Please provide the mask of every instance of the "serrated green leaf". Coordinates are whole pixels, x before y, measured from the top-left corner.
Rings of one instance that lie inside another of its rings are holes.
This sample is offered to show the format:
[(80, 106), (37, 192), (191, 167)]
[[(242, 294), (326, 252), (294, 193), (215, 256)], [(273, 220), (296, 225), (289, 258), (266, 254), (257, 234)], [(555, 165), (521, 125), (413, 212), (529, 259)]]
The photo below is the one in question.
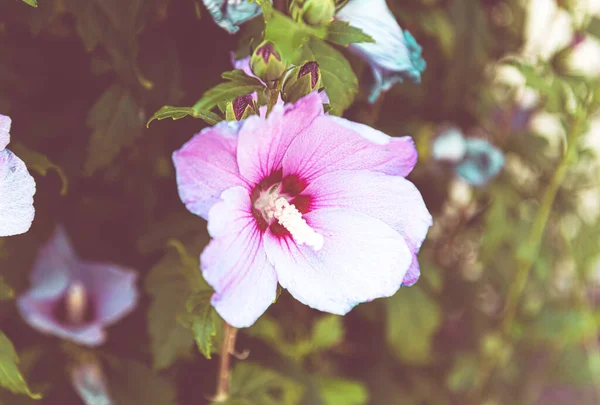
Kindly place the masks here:
[(387, 315), (386, 330), (386, 337), (387, 343), (397, 357), (403, 362), (417, 365), (428, 364), (432, 359), (432, 339), (434, 334), (438, 329), (441, 323), (441, 310), (436, 302), (434, 301), (417, 286), (402, 288), (392, 297), (386, 301)]
[(209, 111), (220, 103), (232, 101), (238, 97), (261, 91), (265, 88), (258, 80), (247, 75), (241, 70), (233, 70), (222, 74), (222, 78), (229, 81), (217, 85), (205, 92), (200, 100), (197, 101), (192, 108), (195, 114), (201, 111)]
[(12, 288), (8, 285), (5, 282), (2, 276), (0, 276), (0, 301), (12, 299), (14, 296), (14, 292)]
[(24, 2), (29, 5), (33, 7), (38, 7), (37, 0), (21, 0)]
[(362, 43), (367, 42), (374, 43), (375, 41), (372, 37), (359, 28), (351, 26), (349, 22), (340, 20), (335, 20), (328, 25), (327, 38), (326, 36), (327, 41), (343, 46), (346, 46), (352, 43)]
[(220, 404), (234, 405), (296, 405), (300, 403), (303, 395), (304, 389), (302, 385), (271, 370), (263, 368), (258, 365), (246, 362), (238, 362), (232, 372), (231, 387), (231, 397), (225, 402)]
[(324, 405), (365, 405), (369, 398), (367, 389), (365, 385), (359, 382), (325, 376), (318, 376), (318, 382), (319, 392)]
[(15, 143), (17, 144), (11, 145), (11, 149), (26, 163), (28, 169), (33, 170), (44, 176), (46, 176), (49, 170), (55, 170), (61, 180), (61, 195), (66, 195), (68, 190), (68, 180), (64, 172), (61, 167), (51, 161), (47, 156), (29, 149), (20, 143)]
[(339, 52), (335, 48), (320, 40), (312, 37), (303, 48), (302, 60), (307, 61), (317, 61), (318, 63), (322, 78), (322, 84), (330, 100), (331, 106), (331, 113), (335, 115), (340, 115), (353, 103), (355, 95), (358, 90), (358, 80), (347, 59)]
[(143, 128), (144, 117), (141, 109), (129, 91), (116, 83), (105, 91), (92, 108), (88, 115), (87, 123), (93, 130), (88, 148), (84, 171), (89, 175), (111, 164), (123, 148), (132, 144)]
[(177, 405), (177, 394), (175, 386), (172, 382), (154, 373), (151, 369), (141, 362), (130, 360), (125, 360), (111, 356), (108, 361), (109, 367), (107, 374), (109, 379), (109, 385), (111, 392), (116, 404), (123, 405)]
[(312, 329), (312, 343), (314, 350), (321, 350), (328, 349), (340, 343), (344, 337), (343, 319), (341, 316), (333, 315), (325, 315), (318, 319)]
[(173, 120), (177, 120), (189, 116), (202, 119), (209, 125), (214, 125), (224, 119), (211, 111), (194, 109), (191, 107), (185, 107), (163, 106), (153, 114), (146, 124), (147, 129), (153, 120), (162, 120), (168, 118), (172, 118)]
[(153, 360), (153, 367), (158, 370), (170, 367), (176, 360), (189, 354), (194, 344), (194, 338), (191, 332), (177, 321), (177, 315), (186, 311), (186, 301), (191, 291), (186, 279), (177, 269), (182, 266), (178, 253), (171, 249), (161, 261), (153, 267), (145, 281), (145, 288), (151, 297), (151, 301), (148, 313), (148, 330), (150, 338), (150, 344)]
[(35, 393), (33, 393), (28, 386), (18, 368), (19, 358), (12, 343), (4, 333), (0, 331), (0, 385), (3, 387), (16, 394), (24, 394), (34, 399), (39, 399), (42, 395)]
[(220, 319), (211, 304), (211, 298), (213, 290), (195, 294), (190, 297), (186, 303), (186, 307), (191, 325), (191, 329), (193, 333), (197, 346), (200, 351), (207, 359), (211, 359), (211, 355), (214, 349), (214, 340), (217, 333), (217, 323)]
[(135, 0), (124, 2), (120, 0), (63, 0), (63, 7), (75, 16), (75, 27), (84, 44), (85, 49), (89, 52), (102, 45), (110, 57), (113, 70), (128, 83), (138, 83), (148, 90), (154, 85), (143, 77), (136, 64), (139, 51), (137, 40), (137, 35), (145, 24), (145, 17), (153, 3), (149, 1)]

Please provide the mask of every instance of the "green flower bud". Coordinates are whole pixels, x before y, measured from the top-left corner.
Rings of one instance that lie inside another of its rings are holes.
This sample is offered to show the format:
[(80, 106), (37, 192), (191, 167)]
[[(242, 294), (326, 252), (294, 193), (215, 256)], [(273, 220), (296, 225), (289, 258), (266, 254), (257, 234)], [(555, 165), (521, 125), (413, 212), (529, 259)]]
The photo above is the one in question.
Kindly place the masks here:
[(301, 66), (294, 68), (290, 73), (283, 87), (283, 100), (286, 102), (294, 102), (307, 95), (313, 91), (318, 90), (321, 86), (321, 76), (318, 63), (314, 61), (310, 61)]
[(295, 0), (290, 7), (290, 13), (295, 20), (303, 20), (306, 24), (314, 26), (320, 26), (328, 24), (333, 20), (336, 10), (335, 0)]
[(238, 121), (243, 120), (252, 115), (258, 114), (258, 108), (252, 94), (248, 94), (250, 95), (241, 96), (235, 99), (234, 101), (227, 103), (225, 111), (226, 121)]
[(283, 75), (287, 68), (287, 64), (283, 62), (280, 55), (276, 50), (274, 44), (265, 40), (253, 52), (250, 63), (253, 73), (264, 81), (269, 82), (277, 80)]

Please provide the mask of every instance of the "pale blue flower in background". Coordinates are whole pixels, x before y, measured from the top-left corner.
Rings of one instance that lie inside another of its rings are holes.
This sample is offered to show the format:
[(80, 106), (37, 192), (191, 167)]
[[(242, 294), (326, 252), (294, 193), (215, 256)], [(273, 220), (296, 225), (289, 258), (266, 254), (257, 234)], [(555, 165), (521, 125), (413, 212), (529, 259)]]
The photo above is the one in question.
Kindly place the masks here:
[(73, 368), (71, 375), (71, 380), (76, 391), (85, 405), (114, 405), (115, 403), (110, 396), (104, 374), (99, 364), (92, 361), (80, 364)]
[(246, 0), (203, 0), (203, 2), (216, 23), (227, 31), (232, 34), (236, 33), (239, 29), (239, 25), (261, 14), (261, 7), (255, 2), (250, 2)]
[(402, 30), (387, 5), (385, 0), (350, 0), (337, 14), (335, 18), (349, 22), (353, 26), (361, 29), (375, 40), (375, 43), (363, 43), (351, 44), (349, 48), (364, 58), (370, 64), (375, 80), (369, 96), (369, 102), (374, 103), (379, 97), (381, 93), (389, 90), (392, 86), (405, 80), (409, 80), (415, 83), (420, 83), (422, 73), (426, 67), (426, 63), (421, 55), (422, 49), (411, 34), (407, 30)]
[(453, 163), (461, 161), (465, 155), (467, 148), (466, 141), (461, 130), (455, 127), (449, 127), (442, 132), (435, 140), (432, 147), (432, 156), (435, 160)]
[(42, 247), (31, 275), (31, 288), (17, 299), (18, 308), (24, 320), (37, 330), (85, 345), (94, 346), (102, 344), (106, 339), (105, 327), (117, 321), (133, 310), (137, 302), (138, 294), (136, 284), (137, 274), (122, 266), (81, 260), (75, 252), (63, 227), (58, 227), (53, 237)]
[(489, 183), (492, 179), (498, 175), (504, 166), (505, 160), (503, 152), (497, 148), (485, 139), (472, 137), (466, 138), (458, 127), (446, 127), (433, 142), (432, 149), (432, 156), (434, 160), (444, 163), (449, 163), (454, 167), (456, 175), (468, 183), (475, 186), (484, 186)]
[(466, 140), (466, 153), (464, 159), (456, 167), (457, 175), (470, 184), (477, 186), (484, 186), (491, 180), (498, 175), (504, 166), (505, 160), (503, 153), (497, 148), (486, 140), (479, 138), (471, 138)]

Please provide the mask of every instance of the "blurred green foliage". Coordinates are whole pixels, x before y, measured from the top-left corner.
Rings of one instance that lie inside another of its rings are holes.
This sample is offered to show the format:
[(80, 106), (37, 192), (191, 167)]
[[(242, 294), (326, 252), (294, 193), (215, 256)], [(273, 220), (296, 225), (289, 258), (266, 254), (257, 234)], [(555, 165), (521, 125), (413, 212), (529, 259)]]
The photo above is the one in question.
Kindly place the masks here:
[[(267, 13), (247, 23), (235, 38), (214, 24), (198, 0), (46, 0), (0, 3), (0, 112), (13, 117), (12, 146), (37, 179), (36, 220), (29, 234), (0, 240), (0, 372), (1, 405), (76, 404), (80, 401), (71, 387), (67, 369), (83, 353), (29, 328), (18, 316), (12, 298), (25, 289), (35, 253), (58, 223), (65, 223), (82, 257), (126, 264), (139, 270), (145, 295), (136, 311), (109, 330), (109, 342), (99, 350), (82, 352), (103, 362), (111, 392), (118, 404), (180, 405), (209, 403), (214, 392), (222, 334), (221, 322), (210, 303), (211, 290), (202, 279), (197, 258), (209, 239), (204, 221), (186, 211), (177, 194), (170, 154), (201, 129), (222, 119), (223, 104), (247, 93), (265, 91), (257, 80), (231, 68), (230, 51), (244, 57), (260, 40), (262, 30), (291, 62), (318, 60), (333, 112), (373, 126), (393, 136), (412, 134), (419, 148), (420, 161), (410, 179), (417, 184), (436, 220), (419, 256), (423, 275), (416, 286), (401, 289), (393, 298), (362, 304), (344, 318), (320, 313), (297, 303), (286, 292), (252, 328), (240, 331), (237, 347), (249, 360), (234, 360), (230, 404), (265, 405), (582, 404), (597, 404), (600, 375), (599, 322), (600, 217), (580, 202), (586, 189), (598, 201), (600, 160), (588, 141), (600, 135), (589, 130), (600, 103), (599, 80), (562, 70), (560, 63), (517, 56), (525, 40), (526, 11), (519, 0), (423, 0), (387, 1), (403, 28), (409, 29), (421, 43), (428, 66), (421, 85), (397, 85), (374, 105), (367, 104), (364, 90), (372, 78), (362, 62), (343, 47), (350, 42), (370, 40), (365, 34), (337, 21), (326, 30), (300, 25), (260, 0)], [(475, 133), (481, 131), (505, 152), (508, 164), (504, 173), (485, 189), (465, 189), (428, 155), (438, 127), (450, 123)], [(519, 101), (515, 88), (498, 82), (496, 74), (502, 65), (517, 70), (538, 97), (537, 111), (553, 115), (559, 123), (558, 143), (531, 126), (515, 127), (511, 123)], [(599, 17), (589, 17), (577, 29), (600, 37)], [(560, 6), (574, 13), (573, 3), (561, 1)]]

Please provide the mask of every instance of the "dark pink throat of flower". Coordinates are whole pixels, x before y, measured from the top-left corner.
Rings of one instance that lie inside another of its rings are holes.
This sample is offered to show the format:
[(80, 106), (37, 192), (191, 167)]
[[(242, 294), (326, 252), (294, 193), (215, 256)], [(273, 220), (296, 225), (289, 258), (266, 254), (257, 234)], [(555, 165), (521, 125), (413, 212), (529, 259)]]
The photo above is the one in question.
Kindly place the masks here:
[(264, 233), (268, 229), (276, 236), (281, 238), (291, 236), (290, 232), (276, 220), (270, 218), (262, 211), (256, 207), (260, 203), (259, 199), (265, 199), (271, 193), (277, 193), (277, 195), (286, 199), (288, 203), (294, 206), (301, 214), (305, 214), (311, 211), (311, 196), (301, 194), (307, 186), (307, 183), (296, 175), (288, 175), (284, 179), (281, 168), (263, 179), (260, 183), (255, 186), (251, 193), (252, 212), (257, 224), (258, 229)]
[(266, 43), (266, 44), (256, 50), (257, 55), (258, 55), (262, 56), (265, 63), (268, 63), (269, 58), (272, 54), (279, 62), (281, 60), (280, 55), (276, 52), (272, 43)]
[(319, 66), (317, 62), (312, 61), (304, 64), (300, 69), (298, 74), (298, 78), (300, 78), (308, 74), (312, 75), (311, 76), (311, 86), (313, 89), (316, 85), (319, 78)]

